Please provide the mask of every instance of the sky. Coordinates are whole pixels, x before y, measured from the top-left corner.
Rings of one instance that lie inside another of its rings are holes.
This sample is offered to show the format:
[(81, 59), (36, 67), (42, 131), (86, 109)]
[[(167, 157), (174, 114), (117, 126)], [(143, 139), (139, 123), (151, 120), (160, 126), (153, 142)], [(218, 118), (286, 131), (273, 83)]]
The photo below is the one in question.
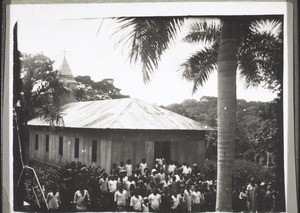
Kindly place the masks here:
[[(114, 85), (121, 89), (121, 94), (128, 95), (133, 98), (138, 98), (147, 102), (159, 105), (168, 105), (174, 103), (180, 103), (186, 99), (195, 99), (199, 100), (202, 96), (217, 96), (217, 71), (213, 73), (203, 87), (199, 87), (198, 91), (192, 95), (192, 83), (182, 79), (179, 69), (180, 65), (192, 54), (202, 46), (199, 44), (188, 44), (181, 41), (188, 31), (188, 22), (179, 32), (175, 41), (163, 55), (158, 68), (155, 72), (150, 83), (144, 84), (140, 67), (138, 64), (131, 64), (128, 58), (129, 50), (122, 44), (115, 46), (125, 36), (121, 32), (117, 33), (119, 26), (116, 21), (109, 18), (94, 17), (96, 18), (85, 17), (84, 14), (74, 15), (70, 18), (55, 16), (55, 18), (35, 18), (33, 13), (30, 19), (20, 17), (18, 22), (19, 50), (24, 53), (32, 53), (30, 54), (42, 53), (55, 61), (54, 68), (58, 69), (62, 61), (64, 53), (66, 57), (74, 76), (83, 75), (89, 75), (95, 81), (100, 81), (105, 78), (110, 78), (114, 79)], [(272, 101), (277, 95), (267, 90), (260, 87), (256, 88), (245, 88), (243, 79), (237, 76), (237, 98), (249, 101)]]

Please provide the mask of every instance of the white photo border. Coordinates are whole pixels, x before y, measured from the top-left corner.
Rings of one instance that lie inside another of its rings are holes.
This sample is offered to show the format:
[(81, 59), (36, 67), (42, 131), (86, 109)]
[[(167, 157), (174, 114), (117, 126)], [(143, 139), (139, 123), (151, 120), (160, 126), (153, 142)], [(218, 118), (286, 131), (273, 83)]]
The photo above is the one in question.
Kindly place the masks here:
[[(13, 135), (12, 112), (13, 74), (12, 70), (13, 66), (13, 27), (15, 22), (19, 20), (30, 20), (33, 14), (40, 15), (40, 19), (72, 18), (76, 17), (76, 10), (85, 10), (89, 11), (84, 18), (106, 17), (147, 16), (213, 16), (228, 15), (232, 16), (237, 15), (284, 15), (284, 81), (283, 86), (284, 90), (284, 102), (283, 106), (284, 114), (284, 156), (286, 207), (286, 212), (297, 212), (297, 191), (296, 182), (295, 159), (295, 145), (294, 110), (294, 103), (293, 44), (293, 4), (289, 2), (238, 2), (165, 2), (131, 3), (69, 4), (27, 4), (7, 5), (6, 12), (5, 66), (4, 75), (3, 114), (3, 133), (2, 142), (3, 153), (2, 160), (3, 170), (2, 177), (4, 190), (7, 192), (10, 205), (9, 212), (13, 212), (13, 172), (12, 139)], [(48, 7), (47, 13), (39, 14), (39, 7)], [(58, 14), (62, 15), (59, 18)]]

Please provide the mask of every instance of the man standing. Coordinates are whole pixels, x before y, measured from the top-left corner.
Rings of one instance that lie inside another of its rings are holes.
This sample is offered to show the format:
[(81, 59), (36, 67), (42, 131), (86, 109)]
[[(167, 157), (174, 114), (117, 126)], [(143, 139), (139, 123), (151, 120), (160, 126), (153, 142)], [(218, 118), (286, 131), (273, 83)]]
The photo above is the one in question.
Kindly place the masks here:
[(101, 199), (102, 197), (101, 201), (103, 209), (101, 210), (106, 211), (109, 209), (107, 209), (109, 204), (109, 200), (108, 187), (108, 177), (107, 173), (104, 173), (102, 177), (100, 178), (99, 182), (101, 194)]
[(134, 190), (133, 196), (131, 197), (130, 202), (130, 207), (132, 207), (133, 211), (140, 212), (142, 211), (142, 208), (143, 200), (141, 195), (139, 195), (137, 190)]
[(149, 202), (149, 210), (152, 212), (158, 212), (160, 208), (161, 199), (161, 195), (157, 193), (157, 189), (154, 189), (152, 193), (150, 194), (148, 198)]
[(140, 166), (141, 175), (144, 176), (145, 174), (145, 169), (148, 167), (145, 159), (142, 159), (142, 163), (141, 161)]
[(117, 205), (117, 209), (120, 213), (122, 211), (126, 211), (126, 200), (128, 196), (127, 192), (124, 188), (123, 190), (123, 185), (120, 185), (119, 189), (115, 192), (114, 197), (114, 203), (115, 201)]
[(46, 199), (47, 201), (48, 207), (49, 205), (49, 210), (57, 210), (59, 208), (60, 202), (60, 196), (59, 192), (58, 192), (56, 187), (53, 187), (53, 190), (49, 192)]

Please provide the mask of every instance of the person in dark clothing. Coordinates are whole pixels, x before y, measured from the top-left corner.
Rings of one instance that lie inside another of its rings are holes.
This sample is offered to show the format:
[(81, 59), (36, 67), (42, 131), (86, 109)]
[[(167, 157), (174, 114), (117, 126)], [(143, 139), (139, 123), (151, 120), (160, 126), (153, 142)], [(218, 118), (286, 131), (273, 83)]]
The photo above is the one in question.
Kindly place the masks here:
[(119, 169), (118, 171), (117, 165), (118, 164), (114, 163), (112, 164), (111, 173), (112, 176), (117, 176), (119, 173)]
[(200, 175), (200, 171), (197, 164), (195, 163), (194, 162), (192, 169), (192, 176), (194, 177), (198, 175), (199, 173)]
[(246, 189), (244, 185), (241, 189), (241, 190), (239, 194), (239, 203), (238, 207), (239, 205), (238, 211), (244, 212), (245, 210), (246, 212), (247, 207), (248, 191), (247, 193)]
[(205, 200), (204, 211), (214, 211), (213, 206), (213, 199), (212, 201), (214, 191), (213, 189), (213, 185), (209, 185), (209, 187), (208, 191), (204, 193)]
[(172, 203), (171, 194), (170, 196), (169, 191), (167, 187), (164, 187), (162, 191), (164, 192), (161, 195), (161, 211), (164, 212), (170, 212), (171, 207)]
[(265, 209), (267, 208), (265, 207), (266, 201), (266, 191), (267, 193), (266, 185), (263, 181), (260, 185), (260, 187), (258, 193), (258, 211), (261, 212), (267, 211)]
[(264, 207), (266, 212), (270, 212), (272, 207), (272, 190), (270, 185), (268, 185), (267, 188), (265, 196), (265, 203)]

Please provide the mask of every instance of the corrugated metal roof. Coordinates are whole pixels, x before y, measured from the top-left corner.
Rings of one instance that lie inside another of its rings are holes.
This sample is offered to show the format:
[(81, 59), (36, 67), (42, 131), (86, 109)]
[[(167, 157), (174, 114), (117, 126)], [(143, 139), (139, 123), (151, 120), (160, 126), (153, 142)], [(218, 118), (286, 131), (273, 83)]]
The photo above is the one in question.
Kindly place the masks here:
[[(157, 106), (149, 104), (137, 99), (127, 98), (122, 99), (105, 100), (97, 101), (93, 101), (69, 103), (62, 106), (62, 111), (65, 127), (74, 128), (112, 129), (136, 129), (167, 130), (213, 130), (211, 128), (191, 119)], [(45, 122), (38, 118), (36, 118), (29, 121), (27, 125), (36, 126), (48, 126), (48, 123)]]

